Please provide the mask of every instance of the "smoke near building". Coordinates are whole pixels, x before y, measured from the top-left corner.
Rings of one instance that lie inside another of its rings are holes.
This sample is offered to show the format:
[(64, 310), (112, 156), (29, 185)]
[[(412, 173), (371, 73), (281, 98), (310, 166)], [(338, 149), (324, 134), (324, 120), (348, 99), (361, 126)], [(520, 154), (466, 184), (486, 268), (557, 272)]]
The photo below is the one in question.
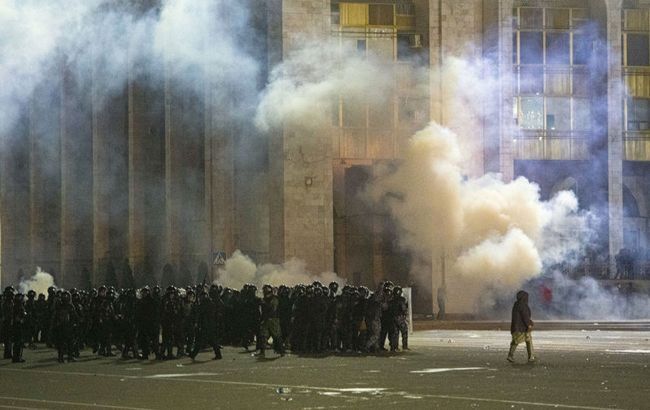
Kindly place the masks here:
[[(649, 122), (650, 4), (645, 1), (398, 0), (393, 1), (279, 0), (83, 0), (65, 1), (9, 0), (0, 4), (0, 248), (3, 284), (18, 283), (18, 271), (32, 272), (42, 265), (62, 287), (97, 285), (131, 270), (136, 284), (162, 280), (163, 268), (199, 280), (207, 264), (210, 280), (259, 281), (268, 278), (336, 278), (373, 288), (386, 279), (414, 286), (416, 311), (435, 311), (437, 288), (446, 286), (449, 312), (475, 312), (495, 307), (501, 294), (548, 277), (562, 289), (593, 285), (577, 276), (599, 279), (648, 279)], [(223, 252), (229, 259), (224, 266), (213, 263)]]

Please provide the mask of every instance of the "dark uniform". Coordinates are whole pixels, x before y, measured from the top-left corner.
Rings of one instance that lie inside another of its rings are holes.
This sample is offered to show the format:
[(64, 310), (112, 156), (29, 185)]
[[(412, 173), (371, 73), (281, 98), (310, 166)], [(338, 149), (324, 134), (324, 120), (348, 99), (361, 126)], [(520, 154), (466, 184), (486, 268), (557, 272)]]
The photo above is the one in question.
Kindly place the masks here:
[(58, 363), (64, 363), (64, 355), (68, 355), (68, 361), (75, 361), (75, 345), (74, 345), (76, 329), (79, 323), (79, 319), (77, 311), (71, 301), (71, 296), (67, 291), (62, 293), (60, 300), (57, 304), (53, 315), (51, 328), (58, 354)]
[(193, 306), (197, 311), (196, 315), (197, 319), (197, 337), (190, 355), (191, 359), (195, 359), (199, 352), (204, 346), (208, 345), (212, 348), (215, 355), (213, 359), (218, 360), (222, 358), (220, 347), (218, 340), (218, 324), (222, 317), (223, 305), (219, 296), (218, 292), (213, 292), (209, 295), (202, 289), (199, 294), (199, 302)]
[(11, 339), (12, 339), (12, 362), (16, 363), (26, 361), (22, 358), (26, 317), (26, 313), (24, 303), (24, 295), (18, 292), (14, 297), (13, 303)]
[(402, 337), (402, 350), (408, 350), (408, 321), (407, 317), (408, 313), (408, 303), (406, 299), (402, 294), (402, 287), (396, 286), (393, 290), (393, 297), (390, 303), (389, 311), (393, 321), (393, 325), (389, 333), (389, 340), (391, 351), (396, 351), (398, 347), (399, 338), (400, 332)]
[(273, 292), (273, 288), (269, 285), (265, 285), (263, 288), (263, 292), (264, 296), (262, 301), (261, 310), (261, 318), (260, 331), (259, 333), (260, 339), (258, 344), (261, 356), (265, 356), (266, 344), (270, 336), (273, 340), (273, 347), (275, 352), (284, 355), (284, 348), (281, 333), (278, 307), (279, 309), (279, 302), (277, 297)]
[(156, 319), (157, 309), (155, 301), (149, 289), (146, 285), (141, 291), (141, 299), (136, 303), (135, 312), (135, 320), (138, 338), (138, 345), (141, 350), (141, 354), (139, 358), (146, 361), (152, 351), (158, 358), (159, 338), (159, 331), (158, 320)]

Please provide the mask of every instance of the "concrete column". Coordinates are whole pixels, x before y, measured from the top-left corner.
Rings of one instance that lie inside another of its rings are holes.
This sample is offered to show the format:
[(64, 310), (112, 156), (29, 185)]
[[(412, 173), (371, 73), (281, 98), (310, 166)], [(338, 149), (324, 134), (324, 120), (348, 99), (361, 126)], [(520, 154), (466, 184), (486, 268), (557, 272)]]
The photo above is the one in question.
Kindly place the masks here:
[(123, 75), (104, 71), (100, 58), (95, 63), (93, 69), (92, 101), (93, 149), (93, 259), (94, 263), (93, 282), (96, 284), (105, 281), (104, 273), (107, 263), (111, 261), (116, 269), (121, 266), (121, 262), (126, 255), (126, 240), (128, 229), (128, 176), (127, 92), (126, 83), (122, 86), (114, 83), (114, 77)]
[(623, 89), (621, 57), (621, 19), (622, 1), (618, 0), (606, 1), (607, 13), (607, 46), (609, 51), (608, 56), (608, 80), (607, 84), (608, 118), (608, 193), (609, 215), (609, 238), (610, 272), (615, 274), (615, 266), (614, 257), (623, 246), (623, 195), (622, 191), (623, 183), (623, 145), (622, 112), (621, 105), (623, 101)]
[(499, 155), (500, 162), (499, 167), (500, 172), (504, 181), (512, 181), (514, 174), (514, 166), (513, 149), (512, 145), (515, 126), (512, 113), (513, 97), (512, 70), (512, 36), (513, 32), (512, 27), (512, 18), (513, 0), (500, 0), (497, 2), (498, 8), (498, 66), (501, 85), (499, 99), (501, 107), (499, 115), (500, 134)]
[[(213, 252), (224, 251), (229, 257), (235, 249), (234, 233), (235, 229), (234, 188), (234, 154), (232, 121), (228, 120), (228, 103), (222, 98), (223, 92), (215, 85), (206, 89), (206, 97), (205, 161), (205, 170), (206, 174), (205, 183), (205, 204), (207, 225), (209, 229), (209, 239), (206, 243), (205, 249), (206, 255), (212, 255)], [(211, 267), (212, 279), (215, 279), (213, 260), (207, 260), (208, 266)]]
[[(332, 145), (331, 130), (329, 125), (306, 128), (296, 124), (285, 123), (282, 139), (282, 154), (273, 153), (271, 157), (273, 161), (282, 160), (283, 211), (284, 218), (282, 234), (271, 232), (271, 242), (282, 236), (285, 260), (294, 257), (305, 260), (309, 271), (316, 273), (333, 270), (333, 204)], [(324, 41), (329, 38), (330, 22), (330, 2), (326, 0), (312, 0), (308, 1), (284, 0), (282, 11), (282, 34), (283, 54), (285, 58), (295, 49), (302, 46), (306, 39), (320, 39)], [(272, 142), (274, 148), (281, 145)], [(276, 178), (280, 174), (273, 171)], [(305, 30), (295, 30), (299, 27)]]
[(93, 164), (93, 150), (92, 141), (93, 137), (91, 99), (91, 87), (89, 82), (85, 83), (81, 82), (82, 76), (72, 72), (68, 69), (64, 69), (61, 91), (61, 123), (60, 140), (61, 152), (60, 170), (61, 176), (61, 258), (61, 279), (59, 284), (66, 287), (85, 286), (87, 278), (82, 278), (81, 273), (84, 268), (93, 271), (93, 180), (92, 176)]
[(131, 267), (137, 280), (141, 279), (145, 269), (153, 269), (152, 273), (162, 270), (162, 248), (164, 241), (165, 198), (164, 193), (164, 94), (161, 87), (157, 88), (152, 79), (147, 77), (135, 78), (131, 76), (128, 85), (128, 256)]
[(168, 262), (179, 266), (184, 261), (194, 273), (198, 262), (209, 258), (205, 255), (208, 229), (205, 208), (205, 143), (204, 94), (198, 92), (199, 87), (193, 89), (177, 86), (174, 79), (177, 75), (182, 77), (184, 73), (174, 73), (168, 70), (165, 82), (165, 192), (166, 214), (166, 253)]
[(29, 119), (27, 113), (23, 114), (9, 134), (3, 137), (1, 141), (2, 147), (0, 151), (1, 159), (0, 210), (2, 237), (1, 247), (2, 255), (2, 286), (17, 285), (18, 272), (20, 268), (26, 273), (32, 270), (30, 263), (31, 256), (30, 235), (30, 192), (29, 163), (30, 159), (29, 150)]
[(52, 274), (56, 281), (60, 282), (60, 188), (61, 184), (60, 167), (60, 93), (59, 78), (52, 76), (49, 81), (37, 87), (30, 104), (29, 122), (30, 168), (30, 208), (31, 264), (33, 270), (37, 265)]

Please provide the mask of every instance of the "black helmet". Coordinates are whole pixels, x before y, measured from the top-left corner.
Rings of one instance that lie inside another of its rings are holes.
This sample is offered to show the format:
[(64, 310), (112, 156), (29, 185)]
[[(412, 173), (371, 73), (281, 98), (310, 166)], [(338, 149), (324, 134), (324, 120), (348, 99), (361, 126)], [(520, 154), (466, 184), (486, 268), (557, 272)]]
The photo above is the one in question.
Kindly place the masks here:
[(15, 290), (13, 286), (7, 286), (4, 290), (4, 294), (7, 295), (16, 293), (15, 292)]
[(401, 296), (402, 292), (402, 288), (399, 286), (395, 286), (393, 289), (393, 294), (399, 296)]
[(36, 292), (35, 291), (30, 289), (27, 293), (28, 298), (32, 299), (36, 296)]

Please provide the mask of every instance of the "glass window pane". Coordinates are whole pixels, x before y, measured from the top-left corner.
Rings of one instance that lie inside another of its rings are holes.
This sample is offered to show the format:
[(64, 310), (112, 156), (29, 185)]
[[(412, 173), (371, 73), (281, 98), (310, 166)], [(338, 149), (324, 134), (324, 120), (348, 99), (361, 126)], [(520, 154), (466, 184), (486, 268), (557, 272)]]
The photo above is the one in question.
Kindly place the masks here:
[(369, 25), (394, 25), (393, 10), (393, 5), (389, 4), (379, 5), (381, 4), (369, 4)]
[(573, 94), (576, 95), (585, 96), (589, 95), (590, 85), (590, 79), (588, 74), (584, 73), (580, 73), (574, 72), (573, 77)]
[(543, 39), (542, 32), (520, 32), (520, 64), (543, 64)]
[(627, 34), (627, 66), (646, 66), (650, 65), (650, 60), (649, 39), (647, 34)]
[(393, 122), (393, 102), (392, 98), (385, 98), (380, 100), (369, 105), (369, 127), (373, 128), (392, 128)]
[(520, 8), (521, 18), (521, 28), (542, 28), (543, 16), (543, 12), (541, 8)]
[(569, 44), (570, 38), (569, 33), (547, 33), (546, 36), (546, 64), (557, 64), (568, 65), (569, 63), (570, 48)]
[(591, 116), (590, 109), (589, 100), (585, 99), (573, 99), (573, 111), (574, 109), (573, 118), (574, 124), (573, 126), (574, 130), (581, 131), (586, 131), (590, 130), (591, 126)]
[(569, 9), (546, 9), (546, 27), (556, 29), (568, 29), (570, 17), (569, 16)]
[(520, 94), (539, 94), (543, 93), (543, 69), (539, 67), (522, 66), (520, 70), (521, 75), (520, 78)]
[(568, 71), (564, 72), (557, 71), (547, 73), (546, 88), (547, 94), (556, 95), (571, 95), (571, 90), (570, 75)]
[(590, 38), (587, 35), (575, 33), (573, 36), (573, 65), (587, 65), (591, 56), (592, 47)]
[(649, 22), (649, 17), (647, 9), (629, 9), (625, 11), (625, 19), (624, 26), (625, 30), (638, 31), (645, 31), (650, 29)]
[(522, 129), (543, 129), (543, 97), (522, 97), (520, 103), (519, 124)]
[(571, 126), (570, 117), (571, 119), (570, 98), (547, 98), (547, 105), (546, 124), (547, 130), (565, 131), (570, 130)]
[(358, 99), (343, 99), (343, 127), (366, 127), (366, 112), (365, 105)]

